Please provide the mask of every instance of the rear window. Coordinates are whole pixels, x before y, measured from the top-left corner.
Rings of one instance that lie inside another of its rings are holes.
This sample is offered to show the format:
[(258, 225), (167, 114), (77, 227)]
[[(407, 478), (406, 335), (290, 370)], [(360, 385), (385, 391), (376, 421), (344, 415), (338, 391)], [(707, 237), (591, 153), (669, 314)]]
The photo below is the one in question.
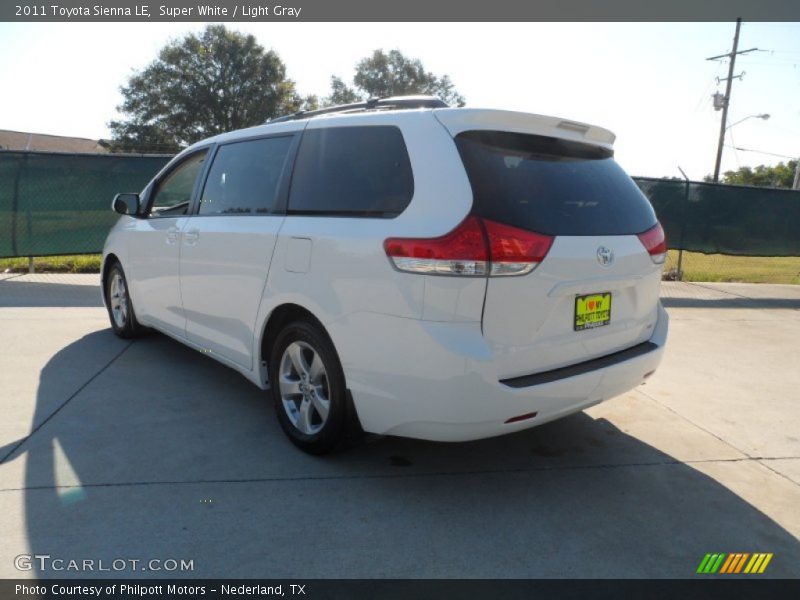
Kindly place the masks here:
[(472, 187), (474, 198), (473, 212), (481, 217), (533, 231), (551, 235), (623, 235), (641, 233), (655, 225), (656, 217), (651, 205), (633, 181), (614, 160), (612, 152), (603, 148), (549, 137), (496, 131), (471, 131), (456, 135), (456, 143)]
[(377, 217), (393, 217), (401, 213), (408, 205), (413, 195), (414, 182), (407, 150), (400, 130), (393, 126), (359, 126), (308, 130), (303, 134), (294, 169), (289, 204), (289, 213)]

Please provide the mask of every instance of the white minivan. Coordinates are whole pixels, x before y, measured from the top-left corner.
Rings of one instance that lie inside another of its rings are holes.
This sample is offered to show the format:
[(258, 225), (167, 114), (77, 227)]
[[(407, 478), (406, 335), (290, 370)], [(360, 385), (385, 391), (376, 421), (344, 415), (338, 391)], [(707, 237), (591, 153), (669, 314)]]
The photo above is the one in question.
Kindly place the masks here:
[(471, 440), (518, 431), (573, 413), (636, 387), (658, 367), (666, 339), (669, 319), (659, 300), (661, 271), (667, 250), (664, 233), (648, 200), (613, 159), (614, 135), (605, 129), (563, 119), (509, 111), (448, 107), (435, 98), (406, 96), (302, 113), (204, 140), (182, 151), (138, 194), (118, 194), (113, 208), (123, 215), (110, 232), (103, 252), (103, 295), (115, 333), (129, 338), (148, 328), (156, 329), (239, 371), (260, 388), (271, 391), (279, 422), (291, 441), (307, 452), (324, 453), (366, 432), (445, 441)]

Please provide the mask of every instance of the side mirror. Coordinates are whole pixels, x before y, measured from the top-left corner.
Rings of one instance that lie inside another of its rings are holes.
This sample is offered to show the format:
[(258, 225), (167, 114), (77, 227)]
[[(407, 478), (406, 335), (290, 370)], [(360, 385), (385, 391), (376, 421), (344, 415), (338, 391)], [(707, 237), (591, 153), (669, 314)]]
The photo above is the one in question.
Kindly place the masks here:
[(114, 198), (112, 204), (112, 209), (116, 212), (123, 215), (136, 216), (138, 215), (140, 207), (140, 201), (139, 194), (133, 193), (119, 193)]

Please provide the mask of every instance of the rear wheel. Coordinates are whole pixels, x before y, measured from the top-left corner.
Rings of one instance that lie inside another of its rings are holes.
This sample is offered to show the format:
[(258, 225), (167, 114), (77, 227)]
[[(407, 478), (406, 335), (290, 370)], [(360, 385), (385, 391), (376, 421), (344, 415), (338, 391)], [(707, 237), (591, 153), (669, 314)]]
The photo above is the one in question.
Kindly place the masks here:
[(285, 326), (278, 335), (272, 350), (269, 363), (269, 377), (278, 420), (285, 433), (296, 446), (310, 454), (324, 454), (343, 444), (349, 437), (351, 421), (354, 417), (349, 405), (343, 372), (335, 349), (324, 331), (313, 322), (302, 320), (292, 322)]
[(123, 269), (119, 263), (115, 262), (109, 269), (104, 283), (106, 303), (113, 331), (118, 336), (126, 339), (136, 337), (142, 333), (143, 329), (136, 318)]

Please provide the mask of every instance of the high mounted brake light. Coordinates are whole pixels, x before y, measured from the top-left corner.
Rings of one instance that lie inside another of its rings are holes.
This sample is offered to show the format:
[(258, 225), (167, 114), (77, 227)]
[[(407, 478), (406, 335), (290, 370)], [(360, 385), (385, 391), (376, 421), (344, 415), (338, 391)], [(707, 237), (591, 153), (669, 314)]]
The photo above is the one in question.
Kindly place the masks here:
[(389, 238), (383, 243), (386, 254), (398, 270), (414, 273), (465, 276), (504, 276), (523, 275), (534, 270), (547, 254), (553, 241), (553, 237), (527, 231), (470, 215), (448, 234), (435, 238)]

